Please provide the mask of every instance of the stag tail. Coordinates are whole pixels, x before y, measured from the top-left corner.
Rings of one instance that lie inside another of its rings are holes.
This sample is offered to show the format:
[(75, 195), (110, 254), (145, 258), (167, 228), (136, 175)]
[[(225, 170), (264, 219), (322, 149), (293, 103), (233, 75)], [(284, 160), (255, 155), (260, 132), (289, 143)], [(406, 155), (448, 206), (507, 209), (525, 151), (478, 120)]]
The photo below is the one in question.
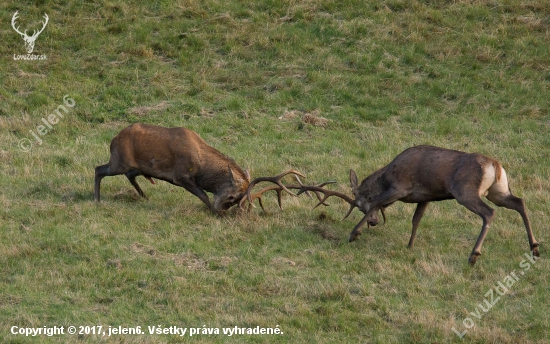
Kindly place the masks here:
[(502, 168), (501, 164), (497, 161), (495, 161), (497, 160), (493, 161), (493, 166), (495, 170), (495, 177), (497, 182), (500, 181), (502, 174)]

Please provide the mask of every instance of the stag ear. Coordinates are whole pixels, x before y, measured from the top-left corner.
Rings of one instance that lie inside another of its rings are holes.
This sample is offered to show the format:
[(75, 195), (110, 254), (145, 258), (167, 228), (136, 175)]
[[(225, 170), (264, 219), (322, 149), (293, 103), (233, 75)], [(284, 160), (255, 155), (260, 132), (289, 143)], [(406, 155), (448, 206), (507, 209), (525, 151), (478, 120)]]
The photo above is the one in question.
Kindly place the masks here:
[(358, 188), (358, 179), (356, 174), (354, 170), (352, 169), (350, 169), (350, 181), (352, 189), (352, 193), (355, 195), (357, 194)]

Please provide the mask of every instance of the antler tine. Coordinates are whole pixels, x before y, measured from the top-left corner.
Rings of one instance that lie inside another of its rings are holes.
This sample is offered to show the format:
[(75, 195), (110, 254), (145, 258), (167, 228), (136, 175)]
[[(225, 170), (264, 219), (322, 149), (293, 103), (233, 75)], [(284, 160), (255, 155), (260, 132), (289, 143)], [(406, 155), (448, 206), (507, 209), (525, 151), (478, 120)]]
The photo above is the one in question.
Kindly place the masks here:
[[(319, 191), (316, 191), (312, 190), (315, 194), (320, 203), (316, 205), (316, 207), (319, 205), (330, 206), (327, 204), (323, 202), (329, 197), (327, 197), (323, 199), (319, 194)], [(328, 181), (313, 186), (318, 187), (323, 188), (325, 185), (332, 184), (336, 183), (336, 181)], [(309, 197), (309, 192), (303, 188), (298, 192), (298, 195), (302, 193), (306, 193)], [(301, 182), (300, 185), (304, 186)]]
[[(324, 203), (330, 196), (336, 196), (343, 199), (349, 204), (350, 204), (350, 208), (345, 216), (342, 220), (347, 218), (351, 213), (356, 206), (355, 200), (344, 194), (339, 192), (324, 189), (323, 186), (329, 184), (336, 183), (334, 181), (325, 182), (317, 185), (307, 186), (302, 186), (302, 188), (298, 194), (303, 193), (301, 192), (311, 191), (315, 192), (319, 200), (319, 202), (315, 205), (313, 209), (317, 208), (320, 204), (327, 205)], [(318, 193), (321, 193), (325, 196), (321, 198)]]
[[(265, 208), (263, 206), (262, 197), (265, 192), (273, 190), (277, 192), (277, 196), (279, 208), (283, 211), (282, 204), (282, 188), (278, 185), (273, 185), (263, 189), (256, 193), (250, 195), (252, 202), (248, 203), (254, 207), (253, 201), (257, 199), (263, 211), (265, 212)], [(293, 185), (285, 185), (287, 189), (296, 189), (301, 190), (304, 185), (298, 175), (293, 175), (297, 181), (299, 185), (291, 184)], [(244, 201), (249, 199), (244, 197), (239, 204), (239, 205), (243, 211), (242, 205), (244, 205)], [(308, 191), (304, 191), (309, 198), (312, 198)], [(320, 199), (318, 195), (316, 196)]]
[[(273, 190), (277, 192), (278, 204), (280, 209), (283, 210), (282, 205), (282, 193), (283, 189), (277, 185), (273, 185), (263, 189), (258, 192), (251, 195), (252, 203), (248, 203), (254, 207), (253, 202), (254, 200), (258, 199), (261, 208), (265, 211), (265, 209), (263, 206), (262, 197), (265, 192)], [(292, 185), (286, 185), (287, 189), (295, 189), (299, 190), (303, 187), (303, 183), (302, 185), (290, 184)], [(243, 197), (239, 203), (239, 207), (244, 210), (243, 206), (246, 201), (248, 201), (248, 197)], [(311, 195), (307, 195), (310, 197), (311, 199)]]
[[(350, 207), (347, 213), (342, 219), (343, 220), (347, 218), (351, 213), (355, 207), (355, 205), (350, 205)], [(385, 220), (385, 215), (384, 218)]]
[[(304, 186), (300, 179), (296, 174), (295, 177), (301, 187)], [(305, 193), (311, 200), (312, 198), (312, 197), (308, 191), (305, 191)], [(300, 191), (298, 194), (299, 194), (302, 192)]]
[[(298, 178), (297, 176), (306, 177), (298, 171), (292, 170), (288, 170), (278, 175), (270, 177), (259, 177), (250, 182), (244, 196), (239, 203), (239, 207), (244, 210), (243, 205), (247, 199), (254, 208), (253, 201), (256, 197), (259, 201), (261, 207), (265, 212), (262, 202), (261, 198), (263, 194), (267, 191), (274, 190), (277, 192), (279, 206), (282, 210), (282, 190), (283, 190), (294, 196), (298, 195), (289, 190), (289, 188), (295, 189), (299, 189), (302, 187), (299, 185), (290, 185), (286, 186), (281, 182), (282, 178), (289, 174), (294, 174)], [(277, 185), (273, 186), (267, 187), (254, 194), (251, 195), (251, 191), (256, 184), (263, 181), (267, 181), (275, 183)]]
[(298, 196), (295, 194), (286, 188), (287, 187), (281, 183), (281, 179), (285, 176), (289, 174), (294, 174), (302, 177), (305, 178), (305, 176), (299, 172), (298, 172), (294, 170), (289, 170), (287, 171), (282, 173), (278, 175), (271, 177), (259, 177), (250, 182), (245, 195), (251, 202), (250, 196), (250, 192), (251, 190), (257, 183), (265, 181), (273, 182), (279, 186), (284, 190), (290, 194), (294, 196)]
[[(282, 188), (277, 185), (273, 185), (263, 189), (258, 192), (251, 195), (250, 196), (251, 201), (248, 203), (254, 207), (253, 202), (254, 200), (258, 199), (260, 206), (261, 207), (264, 212), (266, 210), (263, 206), (262, 197), (265, 192), (273, 190), (277, 192), (279, 206), (282, 210), (282, 203), (281, 199), (282, 195)], [(248, 201), (248, 197), (243, 197), (238, 205), (244, 210), (242, 206), (243, 206), (246, 201)]]

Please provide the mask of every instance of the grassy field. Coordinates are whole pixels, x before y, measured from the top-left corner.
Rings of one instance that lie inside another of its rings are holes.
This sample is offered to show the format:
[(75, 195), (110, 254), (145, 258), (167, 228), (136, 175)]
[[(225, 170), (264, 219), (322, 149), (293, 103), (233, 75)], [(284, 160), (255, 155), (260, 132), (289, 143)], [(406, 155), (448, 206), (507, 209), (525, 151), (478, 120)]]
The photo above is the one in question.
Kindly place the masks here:
[[(0, 3), (0, 57), (0, 160), (0, 340), (4, 343), (193, 343), (230, 342), (311, 343), (547, 343), (550, 331), (548, 263), (546, 241), (549, 220), (550, 122), (550, 1), (283, 1), (54, 1), (44, 0)], [(347, 243), (347, 236), (362, 216), (357, 210), (345, 221), (346, 203), (330, 199), (331, 206), (311, 210), (315, 202), (305, 197), (283, 197), (284, 211), (278, 210), (273, 194), (266, 198), (267, 214), (256, 208), (247, 215), (232, 209), (226, 217), (214, 217), (197, 197), (163, 181), (154, 185), (137, 178), (150, 200), (141, 200), (123, 175), (102, 180), (102, 203), (93, 203), (93, 168), (108, 161), (110, 140), (125, 126), (137, 122), (190, 128), (255, 176), (273, 175), (292, 167), (307, 175), (305, 182), (338, 181), (332, 189), (350, 194), (349, 169), (354, 168), (362, 180), (409, 146), (427, 144), (495, 156), (506, 168), (514, 194), (525, 199), (542, 258), (534, 263), (525, 258), (530, 249), (520, 216), (514, 211), (499, 208), (475, 268), (466, 262), (481, 228), (481, 219), (453, 201), (432, 203), (422, 221), (413, 250), (407, 249), (414, 205), (398, 203), (387, 209), (388, 223), (365, 230), (357, 242)], [(33, 54), (46, 55), (47, 60), (15, 60), (14, 56), (26, 54), (22, 39), (9, 25), (16, 9), (21, 30), (39, 29), (44, 12), (51, 19), (37, 39)], [(144, 334), (68, 335), (68, 326), (103, 326), (102, 330), (140, 327)], [(11, 333), (19, 328), (65, 327), (64, 335), (30, 337)], [(283, 334), (222, 334), (223, 328), (277, 328)], [(188, 328), (187, 335), (149, 334), (149, 326)], [(52, 113), (57, 121), (48, 128), (43, 124)], [(200, 334), (206, 328), (219, 329), (220, 334)], [(201, 328), (190, 338), (190, 328)]]

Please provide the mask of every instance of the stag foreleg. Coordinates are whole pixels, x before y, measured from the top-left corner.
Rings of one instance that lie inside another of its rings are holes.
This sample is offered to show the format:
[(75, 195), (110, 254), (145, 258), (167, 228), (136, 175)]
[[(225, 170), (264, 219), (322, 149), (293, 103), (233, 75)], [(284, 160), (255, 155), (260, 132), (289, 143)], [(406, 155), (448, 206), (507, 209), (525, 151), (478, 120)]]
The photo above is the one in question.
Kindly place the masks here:
[(410, 239), (408, 246), (408, 248), (412, 248), (416, 234), (417, 229), (421, 219), (429, 203), (430, 202), (421, 202), (417, 204), (417, 207), (413, 216), (412, 223), (412, 231)]
[(357, 205), (365, 214), (361, 221), (356, 225), (354, 229), (350, 234), (348, 241), (350, 242), (356, 240), (359, 235), (361, 235), (362, 227), (370, 220), (373, 215), (376, 215), (379, 210), (405, 197), (409, 192), (406, 190), (398, 188), (390, 188), (378, 196), (370, 205), (369, 210), (365, 212), (361, 207), (361, 205)]
[(202, 202), (206, 204), (211, 211), (216, 214), (221, 215), (212, 205), (208, 196), (201, 188), (197, 186), (195, 182), (188, 177), (184, 176), (174, 179), (173, 183), (184, 188), (191, 193), (199, 198)]
[(364, 227), (365, 223), (367, 223), (371, 216), (373, 212), (369, 211), (370, 212), (366, 213), (359, 223), (355, 226), (353, 230), (350, 234), (348, 241), (349, 242), (355, 241), (359, 235), (361, 235), (363, 225)]

